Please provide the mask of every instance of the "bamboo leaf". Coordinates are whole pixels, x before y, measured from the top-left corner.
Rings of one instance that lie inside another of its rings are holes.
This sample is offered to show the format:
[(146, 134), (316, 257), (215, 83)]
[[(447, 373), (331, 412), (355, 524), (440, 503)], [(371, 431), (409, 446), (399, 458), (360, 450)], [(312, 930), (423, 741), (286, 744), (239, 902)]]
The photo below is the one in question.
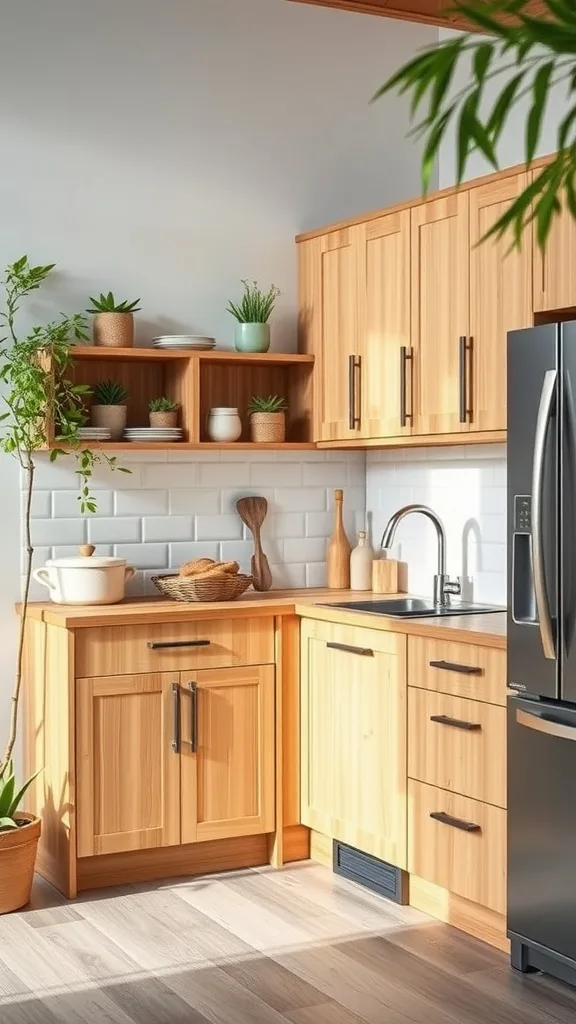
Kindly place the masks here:
[(31, 776), (14, 796), (7, 815), (12, 818), (18, 809), (23, 798), (29, 788), (41, 772), (43, 769), (41, 768)]
[(532, 161), (537, 149), (545, 107), (550, 85), (550, 81), (556, 62), (552, 60), (544, 64), (535, 75), (533, 85), (533, 102), (528, 117), (526, 129), (526, 160), (529, 165)]

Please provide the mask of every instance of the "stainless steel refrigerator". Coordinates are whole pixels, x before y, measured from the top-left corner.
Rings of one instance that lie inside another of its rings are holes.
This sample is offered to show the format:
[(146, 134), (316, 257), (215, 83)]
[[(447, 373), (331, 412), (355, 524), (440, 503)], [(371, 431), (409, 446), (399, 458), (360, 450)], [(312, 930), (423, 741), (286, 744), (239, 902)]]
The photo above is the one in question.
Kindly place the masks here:
[(540, 969), (576, 985), (576, 440), (576, 321), (511, 332), (508, 337), (508, 686), (515, 695), (508, 698), (508, 933), (511, 939), (511, 963), (518, 971)]

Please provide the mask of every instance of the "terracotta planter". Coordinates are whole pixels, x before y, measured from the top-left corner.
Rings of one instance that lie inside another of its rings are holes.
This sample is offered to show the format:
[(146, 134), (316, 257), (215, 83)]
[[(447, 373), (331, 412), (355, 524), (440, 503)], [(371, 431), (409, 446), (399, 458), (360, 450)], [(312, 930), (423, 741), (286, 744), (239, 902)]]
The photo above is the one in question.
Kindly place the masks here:
[(285, 414), (283, 411), (274, 413), (252, 413), (250, 417), (250, 421), (251, 441), (257, 443), (283, 443), (285, 439)]
[(121, 440), (123, 436), (126, 425), (127, 417), (127, 407), (124, 405), (115, 406), (111, 405), (91, 405), (91, 424), (96, 427), (104, 427), (110, 429), (111, 440)]
[(93, 315), (93, 339), (95, 346), (106, 347), (133, 347), (134, 341), (134, 318), (132, 313), (126, 312), (104, 312)]
[(168, 428), (177, 426), (178, 415), (178, 411), (158, 411), (149, 413), (150, 425), (152, 427), (161, 427)]
[(21, 813), (16, 815), (16, 820), (28, 822), (18, 828), (0, 832), (0, 914), (8, 913), (24, 906), (29, 902), (34, 872), (37, 846), (41, 831), (41, 821), (31, 814)]

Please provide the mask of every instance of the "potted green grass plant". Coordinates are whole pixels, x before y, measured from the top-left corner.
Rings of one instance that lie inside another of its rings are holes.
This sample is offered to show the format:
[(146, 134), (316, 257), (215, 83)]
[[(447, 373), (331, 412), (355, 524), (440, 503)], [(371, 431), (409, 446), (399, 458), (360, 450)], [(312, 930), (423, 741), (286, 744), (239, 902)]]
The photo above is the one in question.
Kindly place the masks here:
[(102, 293), (99, 298), (90, 297), (91, 306), (85, 311), (93, 315), (93, 339), (95, 346), (110, 347), (132, 347), (134, 343), (134, 313), (140, 309), (138, 304), (140, 300), (116, 302), (113, 293), (110, 292), (106, 295)]
[(128, 393), (121, 383), (108, 379), (95, 384), (92, 389), (93, 399), (91, 410), (91, 421), (93, 426), (110, 429), (110, 440), (121, 440), (126, 426), (127, 416), (127, 405)]
[(283, 443), (285, 439), (285, 414), (287, 407), (287, 402), (282, 396), (254, 396), (250, 401), (248, 408), (250, 419), (251, 440), (256, 443)]
[(151, 400), (148, 406), (149, 412), (150, 427), (161, 427), (168, 428), (177, 426), (178, 413), (180, 404), (166, 397), (159, 397)]
[(228, 311), (237, 321), (235, 332), (235, 346), (238, 351), (245, 352), (267, 352), (270, 346), (270, 326), (268, 322), (277, 298), (281, 293), (275, 285), (271, 285), (267, 292), (262, 292), (256, 280), (251, 282), (243, 279), (244, 293), (239, 303), (229, 302)]

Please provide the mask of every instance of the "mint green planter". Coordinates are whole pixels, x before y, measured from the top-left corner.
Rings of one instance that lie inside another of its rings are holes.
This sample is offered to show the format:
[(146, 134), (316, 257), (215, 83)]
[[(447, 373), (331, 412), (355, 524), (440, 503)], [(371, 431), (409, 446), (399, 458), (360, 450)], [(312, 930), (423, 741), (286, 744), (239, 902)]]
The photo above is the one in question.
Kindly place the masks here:
[(267, 352), (270, 346), (270, 325), (267, 323), (237, 323), (235, 330), (235, 346), (237, 351), (248, 353), (256, 353)]

